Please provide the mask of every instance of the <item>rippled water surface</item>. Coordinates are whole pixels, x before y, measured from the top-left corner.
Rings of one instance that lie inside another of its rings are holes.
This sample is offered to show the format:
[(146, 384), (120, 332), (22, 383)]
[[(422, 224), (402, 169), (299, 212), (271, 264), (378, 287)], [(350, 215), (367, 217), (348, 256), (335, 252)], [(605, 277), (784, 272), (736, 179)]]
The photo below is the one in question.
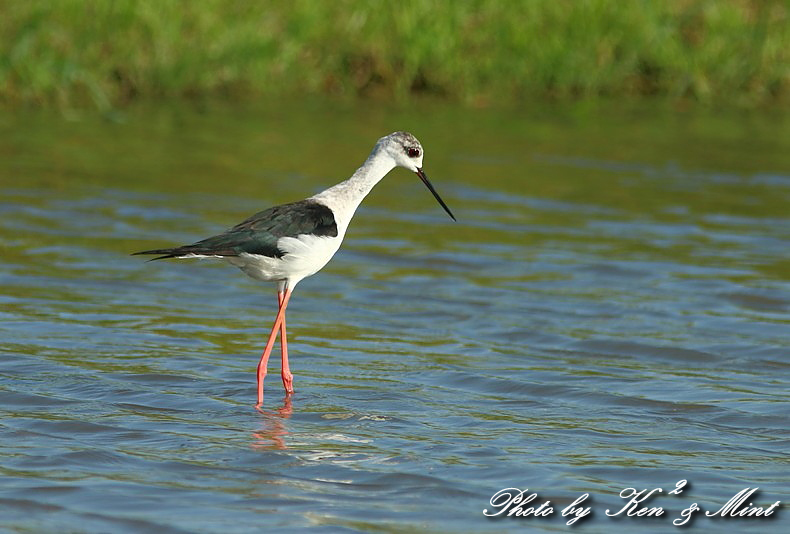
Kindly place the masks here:
[[(782, 114), (685, 112), (654, 105), (506, 113), (439, 109), (426, 105), (418, 110), (339, 109), (305, 105), (264, 109), (215, 107), (134, 109), (110, 120), (25, 112), (0, 115), (0, 527), (10, 532), (249, 532), (312, 529), (325, 532), (435, 532), (568, 531), (560, 510), (586, 491), (594, 514), (577, 525), (586, 532), (673, 531), (672, 520), (693, 503), (713, 512), (744, 488), (761, 488), (749, 501), (759, 507), (790, 499), (788, 400), (790, 341), (790, 129)], [(374, 190), (357, 213), (341, 251), (321, 273), (299, 284), (289, 307), (289, 338), (296, 395), (284, 399), (275, 355), (266, 384), (264, 414), (254, 410), (255, 366), (276, 309), (274, 288), (248, 279), (233, 267), (209, 261), (145, 262), (132, 251), (192, 242), (227, 228), (259, 209), (308, 196), (346, 177), (361, 163), (378, 137), (397, 129), (412, 130), (426, 147), (425, 170), (459, 219), (453, 224), (413, 175), (397, 168)], [(556, 509), (548, 518), (485, 519), (492, 495), (505, 487), (528, 488)], [(770, 519), (696, 519), (691, 531), (780, 532), (790, 515), (781, 509)], [(607, 518), (626, 503), (617, 494), (627, 487), (664, 490), (647, 503), (667, 510), (660, 518)], [(681, 495), (666, 495), (682, 479), (690, 481)]]

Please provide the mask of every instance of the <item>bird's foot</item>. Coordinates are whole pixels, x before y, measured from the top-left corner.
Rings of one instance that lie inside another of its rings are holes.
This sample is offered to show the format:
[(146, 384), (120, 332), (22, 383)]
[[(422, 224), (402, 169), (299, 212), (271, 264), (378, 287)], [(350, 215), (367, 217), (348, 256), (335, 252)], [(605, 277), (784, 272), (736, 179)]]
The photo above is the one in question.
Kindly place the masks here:
[(282, 376), (283, 385), (287, 395), (291, 395), (294, 393), (293, 382), (293, 375), (290, 373), (283, 373)]

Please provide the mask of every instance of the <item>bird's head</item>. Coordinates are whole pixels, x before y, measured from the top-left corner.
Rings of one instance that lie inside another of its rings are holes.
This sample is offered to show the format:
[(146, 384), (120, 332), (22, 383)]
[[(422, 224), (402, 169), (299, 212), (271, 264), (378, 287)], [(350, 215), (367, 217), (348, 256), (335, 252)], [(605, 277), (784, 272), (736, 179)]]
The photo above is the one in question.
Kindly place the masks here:
[(455, 217), (438, 194), (426, 176), (422, 169), (424, 155), (422, 145), (411, 133), (400, 131), (388, 135), (380, 139), (378, 143), (380, 149), (382, 149), (392, 158), (396, 165), (404, 168), (417, 174), (439, 203), (454, 221)]
[(411, 134), (407, 132), (396, 132), (384, 137), (379, 141), (388, 154), (395, 161), (396, 165), (416, 173), (422, 168), (423, 158), (423, 148), (419, 141)]

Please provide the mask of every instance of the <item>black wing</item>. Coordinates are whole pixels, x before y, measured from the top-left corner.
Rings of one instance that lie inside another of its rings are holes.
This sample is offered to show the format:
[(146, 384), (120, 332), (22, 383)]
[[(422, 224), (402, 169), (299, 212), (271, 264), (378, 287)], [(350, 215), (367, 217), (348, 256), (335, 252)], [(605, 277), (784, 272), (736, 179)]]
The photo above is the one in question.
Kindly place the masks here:
[(181, 257), (192, 254), (218, 256), (239, 256), (242, 252), (280, 258), (285, 254), (277, 246), (278, 240), (283, 237), (293, 237), (304, 234), (335, 237), (339, 234), (333, 213), (329, 207), (312, 200), (303, 200), (297, 202), (273, 207), (257, 213), (221, 234), (199, 241), (193, 244), (173, 248), (152, 250), (137, 252), (132, 255), (147, 254), (159, 254), (154, 260)]

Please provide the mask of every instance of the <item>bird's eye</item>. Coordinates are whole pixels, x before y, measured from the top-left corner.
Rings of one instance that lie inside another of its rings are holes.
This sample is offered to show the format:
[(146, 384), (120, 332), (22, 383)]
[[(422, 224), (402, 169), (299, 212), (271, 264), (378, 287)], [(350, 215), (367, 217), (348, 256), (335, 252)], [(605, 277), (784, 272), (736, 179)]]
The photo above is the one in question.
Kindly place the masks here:
[(420, 155), (420, 150), (417, 148), (412, 147), (407, 149), (407, 153), (409, 157), (414, 158), (419, 157)]

